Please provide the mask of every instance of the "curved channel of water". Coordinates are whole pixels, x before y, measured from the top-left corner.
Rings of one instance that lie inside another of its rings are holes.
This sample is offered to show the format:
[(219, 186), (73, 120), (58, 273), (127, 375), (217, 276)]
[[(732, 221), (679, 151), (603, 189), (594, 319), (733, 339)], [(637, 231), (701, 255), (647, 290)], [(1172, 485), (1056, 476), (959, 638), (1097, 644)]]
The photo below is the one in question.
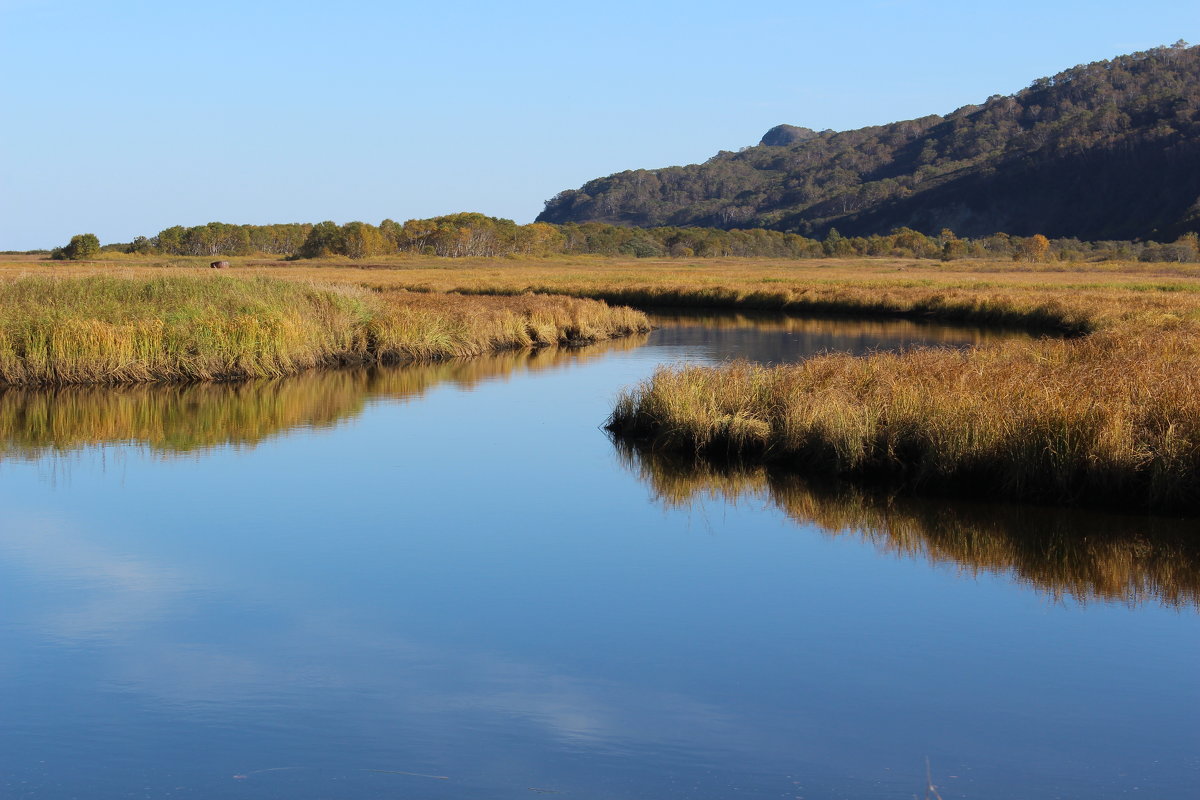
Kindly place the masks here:
[(0, 391), (0, 796), (7, 798), (496, 798), (559, 794), (580, 798), (888, 798), (926, 795), (926, 761), (942, 798), (1192, 798), (1200, 781), (1200, 549), (1195, 521), (899, 498), (754, 470), (721, 471), (671, 463), (612, 444), (600, 428), (616, 393), (665, 361), (792, 360), (822, 350), (977, 343), (993, 333), (900, 321), (866, 322), (727, 315), (707, 318), (660, 316), (654, 334), (577, 351), (541, 351), (417, 367), (316, 372), (286, 380), (219, 386)]

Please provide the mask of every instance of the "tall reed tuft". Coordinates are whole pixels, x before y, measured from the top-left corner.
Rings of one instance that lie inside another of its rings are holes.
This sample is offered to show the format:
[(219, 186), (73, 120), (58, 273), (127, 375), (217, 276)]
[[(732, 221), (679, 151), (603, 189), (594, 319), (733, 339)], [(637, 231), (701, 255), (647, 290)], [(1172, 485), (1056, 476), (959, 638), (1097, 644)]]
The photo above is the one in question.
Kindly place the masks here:
[(742, 362), (720, 367), (682, 366), (660, 368), (651, 379), (620, 396), (608, 423), (610, 430), (658, 449), (721, 458), (749, 458), (810, 474), (881, 479), (916, 490), (1065, 503), (1090, 503), (1159, 510), (1200, 508), (1200, 337), (1194, 324), (1152, 329), (1116, 328), (1077, 339), (1015, 340), (963, 351), (932, 348), (863, 357), (824, 355), (793, 366), (765, 367)]
[(136, 278), (102, 275), (81, 277), (26, 276), (0, 283), (0, 385), (43, 385), (222, 380), (280, 376), (323, 364), (444, 358), (525, 346), (592, 341), (650, 328), (644, 314), (594, 301), (565, 298), (453, 298), (404, 292), (380, 293), (349, 285), (325, 285), (260, 277), (162, 275)]

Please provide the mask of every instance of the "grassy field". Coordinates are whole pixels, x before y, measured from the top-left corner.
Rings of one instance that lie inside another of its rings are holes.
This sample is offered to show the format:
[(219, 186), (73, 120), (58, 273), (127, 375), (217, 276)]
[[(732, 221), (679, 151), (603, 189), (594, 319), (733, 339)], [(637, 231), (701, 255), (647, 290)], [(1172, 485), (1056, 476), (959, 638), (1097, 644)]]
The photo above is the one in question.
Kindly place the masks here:
[[(551, 260), (452, 260), (397, 258), (377, 263), (234, 260), (233, 274), (358, 286), (395, 307), (450, 306), (477, 301), (533, 302), (525, 292), (555, 293), (649, 306), (813, 311), (955, 320), (1068, 334), (1058, 337), (988, 343), (968, 352), (933, 350), (858, 358), (830, 354), (793, 367), (668, 368), (621, 398), (611, 421), (613, 430), (666, 451), (762, 461), (792, 469), (887, 481), (920, 491), (986, 493), (992, 496), (1062, 503), (1108, 504), (1141, 509), (1195, 511), (1200, 503), (1200, 270), (1194, 264), (1031, 264), (975, 261), (929, 262), (870, 259), (800, 261), (738, 260), (626, 260), (577, 257)], [(198, 260), (147, 258), (69, 266), (31, 261), (0, 264), (0, 276), (41, 272), (110, 272), (138, 276), (202, 272)]]
[(990, 343), (969, 351), (924, 350), (859, 358), (829, 354), (795, 366), (767, 368), (741, 363), (718, 368), (668, 367), (621, 397), (609, 423), (612, 430), (662, 450), (770, 463), (796, 471), (891, 482), (901, 487), (927, 492), (984, 494), (1013, 499), (1171, 511), (1200, 509), (1200, 295), (1195, 277), (1159, 273), (1139, 264), (1120, 274), (1103, 264), (1099, 274), (1051, 272), (1043, 283), (1034, 282), (1022, 271), (973, 274), (973, 282), (956, 272), (922, 286), (880, 282), (880, 278), (848, 273), (843, 283), (806, 290), (823, 297), (831, 311), (912, 315), (1055, 330), (1073, 336)]
[[(1084, 333), (1122, 320), (1185, 313), (1200, 309), (1200, 265), (1108, 262), (1039, 264), (969, 260), (945, 262), (891, 259), (770, 260), (766, 259), (626, 259), (578, 256), (552, 259), (441, 259), (430, 257), (393, 257), (365, 263), (347, 259), (288, 262), (232, 257), (231, 275), (261, 275), (309, 282), (346, 283), (374, 289), (497, 295), (531, 292), (568, 295), (636, 306), (824, 312), (911, 316)], [(111, 256), (99, 262), (79, 264), (0, 256), (0, 275), (105, 273), (135, 276), (208, 273), (208, 258)]]
[(644, 314), (590, 300), (529, 295), (498, 298), (431, 295), (392, 290), (378, 292), (344, 284), (326, 284), (256, 275), (190, 274), (83, 274), (77, 267), (73, 275), (19, 275), (0, 279), (0, 384), (21, 385), (219, 380), (285, 375), (322, 364), (436, 359), (533, 346), (582, 343), (649, 329)]

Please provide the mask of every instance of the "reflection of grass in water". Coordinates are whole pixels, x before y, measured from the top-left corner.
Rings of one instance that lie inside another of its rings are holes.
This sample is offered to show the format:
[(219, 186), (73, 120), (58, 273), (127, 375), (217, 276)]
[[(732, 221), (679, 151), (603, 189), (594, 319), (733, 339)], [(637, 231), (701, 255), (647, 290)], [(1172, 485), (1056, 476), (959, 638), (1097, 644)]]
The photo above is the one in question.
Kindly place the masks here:
[(324, 426), (361, 410), (368, 373), (363, 369), (312, 372), (292, 378), (253, 381), (239, 384), (192, 384), (180, 386), (68, 387), (53, 389), (10, 389), (0, 392), (0, 435), (8, 453), (36, 456), (43, 450), (65, 451), (102, 443), (135, 442), (168, 452), (183, 452), (228, 443), (253, 444), (277, 432), (302, 425)]
[(650, 309), (651, 320), (655, 325), (675, 327), (699, 327), (709, 330), (752, 330), (760, 332), (818, 336), (835, 335), (840, 338), (856, 338), (881, 340), (910, 338), (928, 342), (946, 342), (955, 344), (966, 341), (979, 344), (989, 341), (1008, 340), (1025, 334), (1011, 330), (993, 330), (965, 325), (951, 325), (900, 318), (880, 318), (872, 319), (841, 315), (837, 316), (795, 316), (778, 313), (757, 313), (685, 311), (660, 309)]
[(357, 415), (371, 398), (403, 399), (418, 396), (440, 382), (466, 387), (522, 370), (551, 369), (613, 350), (636, 347), (645, 341), (645, 334), (582, 348), (511, 351), (493, 356), (390, 367), (362, 367), (312, 371), (289, 377), (241, 382), (111, 387), (75, 386), (50, 389), (0, 388), (0, 455), (35, 458), (47, 452), (67, 452), (91, 445), (130, 442), (166, 453), (181, 453), (227, 444), (252, 445), (297, 427), (325, 427)]
[(1192, 524), (1163, 518), (1124, 516), (1021, 505), (937, 502), (870, 492), (857, 487), (817, 485), (793, 475), (774, 474), (763, 468), (678, 459), (616, 443), (624, 461), (645, 480), (657, 497), (668, 506), (685, 506), (703, 496), (733, 502), (748, 496), (767, 499), (799, 524), (815, 524), (828, 536), (854, 535), (887, 552), (906, 557), (920, 557), (935, 563), (950, 563), (968, 571), (1004, 574), (1056, 597), (1123, 602), (1132, 605), (1154, 600), (1171, 607), (1200, 607), (1200, 544)]

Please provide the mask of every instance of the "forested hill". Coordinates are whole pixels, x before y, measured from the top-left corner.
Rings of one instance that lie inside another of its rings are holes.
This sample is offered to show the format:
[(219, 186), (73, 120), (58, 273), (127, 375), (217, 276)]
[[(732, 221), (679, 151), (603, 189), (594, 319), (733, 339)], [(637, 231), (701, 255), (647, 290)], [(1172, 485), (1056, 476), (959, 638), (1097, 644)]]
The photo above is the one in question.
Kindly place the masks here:
[(1000, 231), (1021, 235), (1073, 236), (1090, 239), (1170, 238), (1200, 228), (1200, 48), (1181, 43), (1074, 68), (1035, 82), (1013, 96), (996, 96), (948, 114), (841, 132), (780, 125), (767, 132), (760, 144), (735, 152), (721, 152), (703, 164), (617, 173), (556, 195), (537, 219), (553, 223), (595, 221), (643, 227), (678, 225), (771, 229), (822, 236), (832, 227), (847, 235), (869, 235), (904, 226), (934, 234), (946, 227), (961, 235), (980, 236)]

